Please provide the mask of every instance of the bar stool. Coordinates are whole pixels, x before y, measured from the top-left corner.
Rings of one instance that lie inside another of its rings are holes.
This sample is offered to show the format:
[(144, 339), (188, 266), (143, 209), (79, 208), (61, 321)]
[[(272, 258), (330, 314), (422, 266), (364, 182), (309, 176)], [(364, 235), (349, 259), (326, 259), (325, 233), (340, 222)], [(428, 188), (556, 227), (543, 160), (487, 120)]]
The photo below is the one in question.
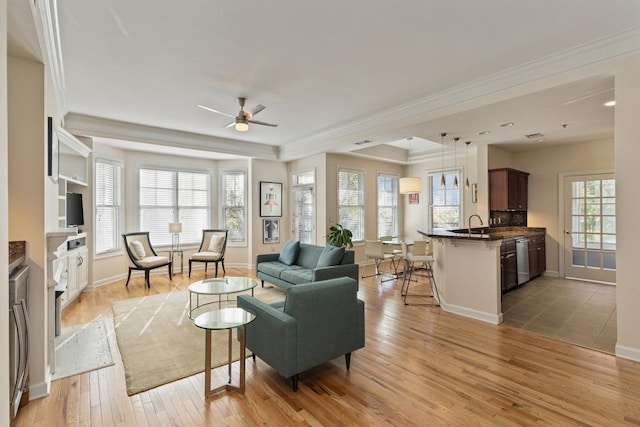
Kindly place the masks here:
[[(430, 241), (428, 246), (426, 241), (422, 240), (414, 241), (412, 252), (408, 252), (406, 242), (401, 242), (402, 251), (405, 262), (405, 272), (401, 290), (401, 294), (405, 305), (410, 305), (407, 302), (407, 296), (418, 296), (434, 298), (433, 303), (420, 305), (429, 305), (440, 306), (440, 301), (438, 291), (432, 268), (432, 264), (435, 260), (432, 250), (432, 242)], [(409, 288), (414, 272), (420, 267), (424, 268), (426, 274), (422, 277), (426, 277), (429, 281), (431, 286), (431, 294), (409, 294)]]

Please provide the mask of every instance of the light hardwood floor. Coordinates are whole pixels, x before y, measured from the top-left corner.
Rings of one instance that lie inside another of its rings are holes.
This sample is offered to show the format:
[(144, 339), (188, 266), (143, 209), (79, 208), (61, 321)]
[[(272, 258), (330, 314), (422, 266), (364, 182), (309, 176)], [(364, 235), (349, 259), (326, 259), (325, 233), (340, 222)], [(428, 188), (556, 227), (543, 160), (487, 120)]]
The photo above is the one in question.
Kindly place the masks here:
[[(14, 426), (43, 426), (64, 425), (105, 426), (330, 425), (465, 425), (640, 425), (640, 364), (503, 325), (496, 326), (446, 313), (437, 307), (403, 306), (399, 293), (400, 284), (393, 281), (381, 283), (374, 278), (361, 280), (359, 295), (366, 303), (366, 346), (352, 354), (350, 371), (346, 371), (343, 356), (301, 374), (299, 391), (293, 394), (289, 381), (281, 377), (260, 359), (247, 361), (247, 380), (246, 395), (224, 392), (207, 399), (203, 395), (203, 373), (129, 397), (126, 393), (123, 367), (114, 337), (110, 336), (115, 366), (52, 382), (51, 396), (28, 403), (19, 414)], [(122, 280), (85, 294), (63, 312), (63, 325), (86, 323), (101, 315), (111, 320), (111, 301), (165, 292), (174, 288), (185, 289), (190, 282), (185, 273), (169, 281), (165, 274), (151, 276), (152, 288), (145, 290), (142, 277), (134, 278), (127, 289)], [(253, 275), (251, 270), (228, 268), (227, 275)], [(203, 270), (195, 270), (190, 281), (204, 278)], [(215, 373), (222, 376), (226, 368), (221, 367)]]

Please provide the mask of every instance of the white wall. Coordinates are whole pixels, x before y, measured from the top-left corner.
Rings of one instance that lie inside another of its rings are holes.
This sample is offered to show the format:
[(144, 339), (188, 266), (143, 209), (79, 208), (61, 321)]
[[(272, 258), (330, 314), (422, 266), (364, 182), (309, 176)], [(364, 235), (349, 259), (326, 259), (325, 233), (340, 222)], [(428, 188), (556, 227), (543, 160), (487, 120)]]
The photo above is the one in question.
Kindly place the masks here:
[[(8, 100), (7, 85), (7, 0), (0, 0), (0, 259), (8, 259), (8, 155), (7, 106)], [(0, 350), (0, 372), (5, 373), (0, 376), (0, 425), (9, 425), (10, 416), (9, 405), (10, 398), (9, 393), (9, 375), (5, 375), (9, 372), (9, 352)], [(9, 325), (8, 316), (2, 315), (0, 319), (0, 348), (7, 349), (9, 340), (8, 335)], [(8, 280), (0, 280), (0, 295), (8, 295)], [(0, 277), (8, 279), (8, 265), (0, 262)]]
[(638, 279), (638, 267), (640, 232), (638, 217), (640, 210), (640, 198), (638, 194), (640, 155), (639, 137), (640, 133), (640, 53), (621, 61), (616, 67), (615, 82), (616, 105), (615, 110), (615, 146), (617, 217), (616, 225), (617, 229), (617, 326), (618, 338), (615, 354), (640, 361), (640, 334), (637, 329), (640, 324), (640, 285)]

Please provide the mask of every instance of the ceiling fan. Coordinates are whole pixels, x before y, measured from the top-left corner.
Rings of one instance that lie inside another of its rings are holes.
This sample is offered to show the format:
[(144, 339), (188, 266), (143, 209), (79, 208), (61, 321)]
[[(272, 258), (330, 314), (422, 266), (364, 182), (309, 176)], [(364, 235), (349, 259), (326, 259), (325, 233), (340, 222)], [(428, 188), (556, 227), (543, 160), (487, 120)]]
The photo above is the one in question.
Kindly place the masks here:
[(249, 123), (274, 127), (278, 126), (277, 124), (273, 124), (261, 121), (253, 120), (253, 116), (254, 116), (266, 108), (263, 104), (259, 104), (249, 111), (245, 111), (244, 108), (246, 97), (238, 97), (237, 99), (240, 106), (240, 110), (236, 116), (219, 111), (212, 108), (201, 105), (197, 106), (201, 108), (227, 117), (233, 118), (234, 120), (224, 126), (229, 127), (234, 126), (237, 131), (243, 132), (248, 130), (248, 125)]

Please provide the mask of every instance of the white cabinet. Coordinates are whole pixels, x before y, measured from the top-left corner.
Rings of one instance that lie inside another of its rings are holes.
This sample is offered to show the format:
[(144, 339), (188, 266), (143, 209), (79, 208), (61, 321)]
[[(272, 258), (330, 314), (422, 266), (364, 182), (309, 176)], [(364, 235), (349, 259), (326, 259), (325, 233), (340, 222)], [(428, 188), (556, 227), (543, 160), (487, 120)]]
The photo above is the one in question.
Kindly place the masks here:
[(88, 250), (86, 246), (86, 233), (81, 233), (76, 236), (68, 238), (67, 243), (67, 252), (66, 259), (61, 260), (66, 267), (66, 272), (67, 286), (65, 291), (60, 297), (61, 306), (63, 307), (76, 298), (84, 289), (88, 284)]

